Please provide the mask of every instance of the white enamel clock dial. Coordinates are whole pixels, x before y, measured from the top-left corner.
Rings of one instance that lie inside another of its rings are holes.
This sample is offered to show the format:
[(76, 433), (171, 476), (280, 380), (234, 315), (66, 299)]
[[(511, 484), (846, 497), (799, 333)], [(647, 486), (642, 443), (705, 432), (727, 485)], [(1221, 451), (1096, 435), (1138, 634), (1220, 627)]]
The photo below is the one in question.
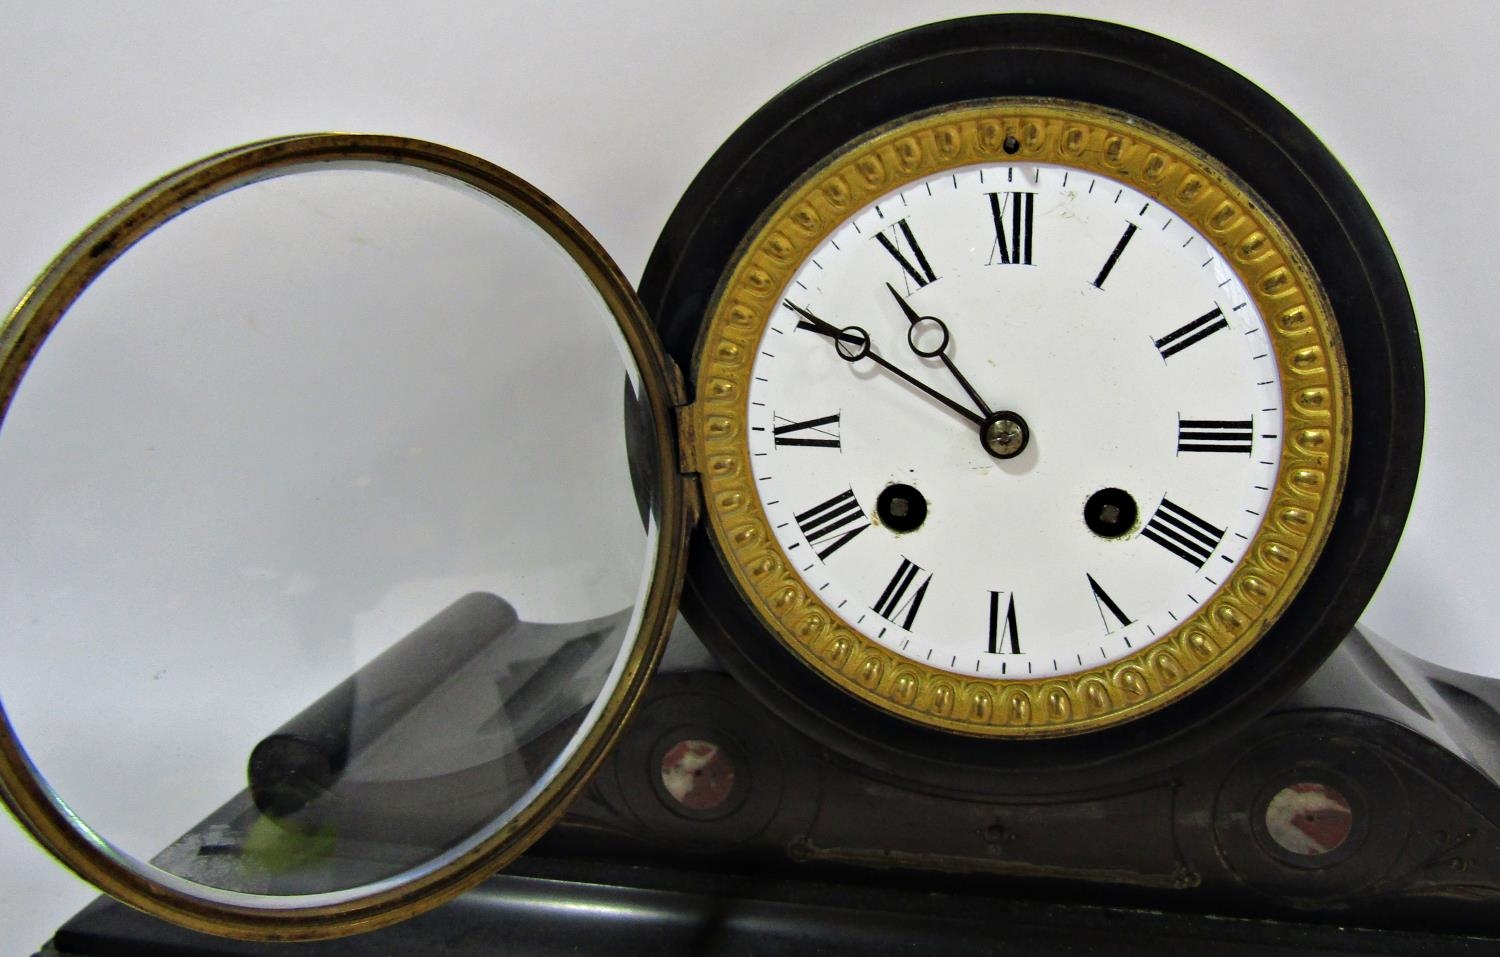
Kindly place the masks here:
[[(1125, 183), (1096, 172), (1056, 164), (997, 162), (957, 168), (906, 184), (847, 216), (796, 269), (755, 350), (746, 417), (753, 483), (777, 541), (798, 575), (852, 630), (904, 657), (958, 675), (994, 678), (1068, 675), (1127, 657), (1199, 611), (1237, 565), (1262, 522), (1278, 472), (1283, 418), (1281, 380), (1264, 319), (1229, 263), (1193, 225)], [(982, 424), (1008, 412), (1027, 432), (1020, 454), (997, 458), (981, 441)]]

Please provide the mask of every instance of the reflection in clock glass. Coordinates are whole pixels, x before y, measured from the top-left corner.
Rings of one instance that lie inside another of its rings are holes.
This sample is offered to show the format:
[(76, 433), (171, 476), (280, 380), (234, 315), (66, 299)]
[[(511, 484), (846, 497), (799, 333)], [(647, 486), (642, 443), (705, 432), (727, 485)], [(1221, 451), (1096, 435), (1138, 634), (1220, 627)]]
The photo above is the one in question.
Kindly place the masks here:
[(583, 270), (530, 219), (478, 190), (382, 165), (322, 166), (243, 187), (189, 211), (133, 246), (88, 289), (56, 329), (25, 377), (0, 432), (1, 693), (7, 714), (40, 774), (80, 822), (153, 879), (228, 903), (263, 894), (325, 904), (382, 889), (453, 859), (506, 824), (572, 752), (621, 672), (656, 550), (656, 527), (634, 486), (622, 421), (633, 420), (640, 376), (606, 303)]
[[(794, 272), (758, 346), (748, 396), (749, 445), (756, 488), (777, 540), (802, 579), (848, 626), (901, 655), (952, 673), (990, 678), (1066, 675), (1120, 660), (1169, 632), (1212, 599), (1260, 526), (1281, 461), (1281, 382), (1262, 315), (1220, 252), (1174, 212), (1109, 176), (1061, 165), (998, 162), (943, 172), (883, 195), (836, 226)], [(910, 529), (907, 500), (922, 503), (920, 527)], [(910, 489), (891, 513), (889, 488)]]

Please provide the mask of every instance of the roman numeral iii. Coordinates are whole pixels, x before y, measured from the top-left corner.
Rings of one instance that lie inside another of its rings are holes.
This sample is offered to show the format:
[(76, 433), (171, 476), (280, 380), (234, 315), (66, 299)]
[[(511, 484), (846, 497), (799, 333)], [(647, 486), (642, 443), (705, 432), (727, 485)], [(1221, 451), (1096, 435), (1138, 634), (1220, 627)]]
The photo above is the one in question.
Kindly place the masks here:
[(1034, 193), (1012, 191), (988, 194), (996, 238), (989, 265), (1032, 265), (1032, 245), (1034, 210)]
[(799, 422), (779, 416), (775, 416), (775, 425), (773, 429), (774, 442), (775, 446), (793, 446), (827, 448), (840, 448), (840, 436), (836, 430), (840, 419), (840, 413)]
[(869, 528), (870, 524), (851, 490), (847, 490), (795, 516), (797, 522), (808, 542), (815, 550), (819, 558), (824, 560), (862, 532)]
[(879, 615), (909, 630), (914, 623), (932, 576), (903, 556), (901, 564), (872, 609)]
[(1155, 514), (1141, 530), (1140, 535), (1152, 541), (1201, 570), (1222, 540), (1225, 532), (1164, 497)]
[(880, 231), (875, 237), (883, 247), (898, 263), (909, 278), (919, 286), (924, 286), (938, 278), (933, 270), (906, 220), (900, 220), (892, 229)]
[(1178, 452), (1200, 452), (1241, 453), (1249, 455), (1252, 451), (1253, 431), (1253, 419), (1241, 420), (1197, 420), (1179, 419)]

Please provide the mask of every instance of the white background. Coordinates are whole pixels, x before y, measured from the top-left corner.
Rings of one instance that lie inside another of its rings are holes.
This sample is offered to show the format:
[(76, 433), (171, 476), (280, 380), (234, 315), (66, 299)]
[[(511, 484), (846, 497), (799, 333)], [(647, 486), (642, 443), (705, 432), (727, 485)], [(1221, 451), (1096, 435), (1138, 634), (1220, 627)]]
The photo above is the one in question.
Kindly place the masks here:
[[(995, 4), (886, 0), (817, 4), (805, 2), (602, 4), (358, 3), (320, 4), (3, 4), (0, 21), (0, 298), (12, 299), (71, 236), (119, 199), (167, 170), (229, 145), (289, 132), (335, 129), (408, 134), (463, 148), (513, 169), (552, 195), (593, 231), (630, 277), (638, 277), (658, 231), (700, 163), (750, 112), (797, 77), (847, 49), (905, 27), (963, 13), (997, 11)], [(1500, 93), (1490, 42), (1500, 29), (1500, 8), (1486, 1), (1433, 4), (1330, 2), (1237, 4), (1120, 0), (1051, 4), (1042, 8), (1130, 23), (1192, 45), (1252, 78), (1298, 113), (1343, 161), (1375, 206), (1403, 264), (1422, 328), (1428, 379), (1428, 423), (1422, 487), (1399, 555), (1364, 621), (1378, 632), (1449, 666), (1500, 674), (1486, 624), (1496, 519), (1488, 496), (1500, 458), (1489, 420), (1500, 398), (1493, 362), (1500, 351), (1500, 326), (1491, 315), (1497, 247), (1491, 223), (1500, 204), (1500, 131), (1492, 118)], [(11, 827), (0, 824), (0, 947), (24, 954), (91, 896)]]

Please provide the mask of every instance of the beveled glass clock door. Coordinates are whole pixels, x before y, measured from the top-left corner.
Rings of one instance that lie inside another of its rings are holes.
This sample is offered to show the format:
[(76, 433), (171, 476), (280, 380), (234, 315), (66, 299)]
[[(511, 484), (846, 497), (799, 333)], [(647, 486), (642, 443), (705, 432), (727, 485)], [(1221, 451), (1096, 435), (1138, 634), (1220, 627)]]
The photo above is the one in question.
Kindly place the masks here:
[(443, 147), (388, 137), (325, 135), (271, 141), (222, 154), (165, 178), (102, 219), (57, 260), (0, 331), (0, 377), (7, 400), (0, 435), (0, 703), (0, 794), (24, 824), (71, 868), (127, 902), (199, 930), (294, 940), (372, 928), (448, 899), (524, 849), (560, 814), (618, 734), (663, 643), (680, 586), (686, 513), (671, 429), (669, 367), (628, 285), (592, 238), (542, 194), (499, 168)]

